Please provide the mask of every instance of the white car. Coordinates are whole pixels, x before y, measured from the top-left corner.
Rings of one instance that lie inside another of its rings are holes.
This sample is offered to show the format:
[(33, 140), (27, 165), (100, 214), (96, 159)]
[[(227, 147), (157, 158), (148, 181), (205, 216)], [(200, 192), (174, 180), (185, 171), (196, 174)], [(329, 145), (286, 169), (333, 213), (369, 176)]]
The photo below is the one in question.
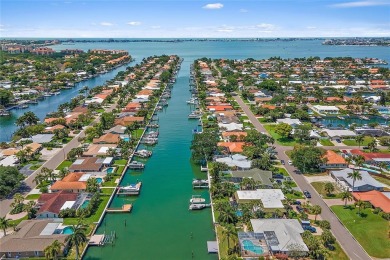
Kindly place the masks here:
[(289, 165), (292, 165), (292, 161), (290, 159), (288, 162)]

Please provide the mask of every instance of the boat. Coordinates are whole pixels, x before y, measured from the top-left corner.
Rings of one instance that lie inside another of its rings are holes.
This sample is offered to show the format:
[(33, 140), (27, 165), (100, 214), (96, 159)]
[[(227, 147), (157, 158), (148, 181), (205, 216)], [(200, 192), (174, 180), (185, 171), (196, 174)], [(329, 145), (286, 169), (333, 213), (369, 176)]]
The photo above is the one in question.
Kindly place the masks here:
[(208, 188), (209, 186), (209, 182), (208, 180), (198, 179), (194, 179), (192, 183), (193, 188)]
[(189, 210), (199, 210), (203, 209), (207, 207), (209, 207), (212, 205), (208, 204), (190, 204), (189, 206)]
[(185, 102), (188, 104), (198, 104), (197, 98), (192, 98), (188, 100)]
[(206, 200), (199, 195), (192, 195), (192, 199), (191, 197), (190, 202), (192, 204), (201, 204), (205, 202)]
[(145, 165), (144, 164), (137, 161), (133, 161), (128, 164), (129, 169), (144, 169)]
[(337, 118), (341, 120), (345, 120), (345, 118), (341, 116), (337, 116)]
[(54, 95), (58, 95), (62, 93), (59, 91), (56, 92), (53, 92)]
[(201, 112), (193, 111), (188, 115), (189, 120), (190, 119), (200, 119), (201, 117)]
[(46, 92), (42, 95), (45, 97), (51, 97), (52, 95), (50, 93)]
[(10, 114), (10, 112), (6, 110), (0, 110), (0, 116), (9, 116)]
[(152, 151), (144, 150), (140, 150), (138, 151), (137, 151), (133, 154), (135, 155), (142, 158), (147, 158), (152, 156)]
[(118, 187), (118, 190), (117, 195), (139, 195), (142, 183), (141, 182), (137, 182), (137, 183), (122, 187)]
[(368, 120), (370, 119), (366, 116), (360, 116), (360, 119), (367, 120)]

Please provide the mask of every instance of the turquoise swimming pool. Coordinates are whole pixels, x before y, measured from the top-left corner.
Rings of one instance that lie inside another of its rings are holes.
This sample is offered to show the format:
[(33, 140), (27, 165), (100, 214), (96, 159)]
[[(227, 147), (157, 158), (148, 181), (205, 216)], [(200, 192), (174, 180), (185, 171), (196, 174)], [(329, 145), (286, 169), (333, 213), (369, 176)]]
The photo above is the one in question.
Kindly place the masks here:
[(96, 178), (96, 179), (99, 184), (103, 182), (103, 179), (101, 178)]
[(107, 169), (107, 174), (110, 174), (114, 172), (115, 168), (114, 167), (110, 167), (108, 168)]
[(86, 208), (89, 204), (91, 202), (89, 200), (85, 200), (80, 207), (82, 209)]
[(67, 235), (73, 234), (72, 228), (70, 227), (66, 227), (62, 230), (62, 234), (69, 234)]
[(128, 137), (124, 137), (123, 140), (127, 142), (131, 139)]
[(254, 245), (252, 241), (248, 240), (244, 240), (242, 241), (243, 247), (243, 249), (249, 251), (253, 252), (254, 253), (259, 255), (264, 253), (262, 252), (264, 252), (262, 247), (260, 246)]

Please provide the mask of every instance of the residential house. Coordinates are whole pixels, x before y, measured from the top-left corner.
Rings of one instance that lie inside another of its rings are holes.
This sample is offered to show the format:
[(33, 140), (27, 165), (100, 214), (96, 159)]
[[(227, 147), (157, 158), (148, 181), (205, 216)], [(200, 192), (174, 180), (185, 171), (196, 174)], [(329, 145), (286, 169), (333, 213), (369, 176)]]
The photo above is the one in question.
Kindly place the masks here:
[[(384, 185), (381, 183), (377, 181), (372, 177), (370, 175), (367, 171), (361, 170), (359, 170), (360, 173), (362, 178), (361, 180), (357, 179), (354, 183), (352, 178), (348, 177), (348, 174), (352, 174), (353, 170), (349, 168), (348, 168), (338, 171), (331, 171), (330, 174), (336, 181), (339, 184), (343, 187), (344, 187), (352, 191), (355, 191), (361, 192), (375, 190), (381, 191), (384, 189)], [(353, 190), (352, 190), (353, 184), (354, 186)]]
[(319, 167), (322, 169), (335, 169), (346, 168), (349, 166), (344, 158), (344, 157), (331, 150), (327, 150), (323, 158), (325, 161), (326, 162)]
[(76, 201), (79, 194), (70, 192), (62, 190), (54, 193), (42, 193), (37, 202), (38, 212), (37, 210), (36, 218), (40, 219), (43, 218), (58, 218), (61, 210), (68, 208), (72, 208)]
[(350, 130), (346, 130), (328, 129), (324, 129), (323, 132), (325, 132), (331, 139), (332, 140), (339, 140), (343, 138), (351, 138), (356, 136), (357, 134), (354, 132)]
[(67, 243), (66, 241), (69, 235), (65, 234), (57, 233), (58, 227), (62, 224), (53, 220), (41, 219), (43, 220), (24, 220), (16, 226), (14, 233), (1, 238), (0, 241), (0, 255), (1, 255), (7, 258), (14, 258), (39, 257), (43, 258), (45, 256), (44, 249), (52, 244), (56, 240), (66, 246), (61, 249), (59, 256), (62, 256), (67, 247)]
[(239, 154), (233, 154), (235, 155), (223, 157), (217, 158), (216, 157), (215, 161), (223, 163), (226, 163), (229, 167), (233, 167), (239, 169), (250, 169), (251, 167), (251, 161), (247, 159), (247, 157), (243, 155)]
[(243, 151), (244, 145), (245, 147), (245, 142), (218, 142), (217, 146), (220, 147), (224, 147), (227, 151), (229, 153), (242, 153)]
[(98, 138), (94, 138), (93, 141), (94, 144), (118, 144), (120, 140), (120, 135), (118, 134), (110, 133), (106, 133)]
[(311, 106), (311, 109), (319, 114), (338, 114), (340, 109), (335, 106), (330, 106), (314, 105), (315, 106)]
[(127, 126), (133, 124), (135, 122), (144, 123), (145, 118), (143, 117), (128, 116), (124, 117), (115, 119), (115, 124), (118, 125)]
[(79, 172), (96, 172), (101, 171), (101, 170), (103, 167), (103, 163), (104, 159), (96, 157), (81, 157), (83, 158), (78, 158), (69, 168), (70, 171)]
[(236, 141), (243, 141), (246, 136), (247, 136), (247, 132), (241, 131), (233, 131), (231, 132), (222, 132), (222, 139), (225, 141), (230, 142), (232, 138), (230, 137), (235, 136), (236, 136)]
[(117, 144), (91, 144), (90, 146), (89, 144), (88, 150), (83, 153), (83, 156), (89, 157), (106, 156), (109, 149), (115, 149), (117, 148)]
[(84, 174), (83, 172), (73, 172), (71, 173), (70, 173), (61, 180), (57, 180), (50, 188), (51, 192), (63, 191), (77, 193), (82, 192), (86, 190), (86, 181), (88, 180), (82, 181), (80, 181), (80, 180)]
[(270, 188), (272, 188), (273, 184), (271, 180), (272, 178), (272, 172), (270, 171), (261, 170), (257, 168), (253, 168), (253, 169), (241, 171), (231, 171), (232, 178), (231, 178), (233, 182), (237, 183), (241, 183), (242, 179), (245, 178), (251, 178)]
[(283, 200), (286, 199), (281, 189), (259, 189), (255, 190), (240, 190), (236, 191), (235, 196), (236, 200), (240, 203), (247, 203), (257, 201), (261, 201), (263, 209), (267, 211), (273, 211), (277, 209), (284, 211), (284, 207)]
[(356, 149), (353, 149), (349, 152), (353, 155), (360, 155), (364, 158), (366, 163), (375, 165), (379, 165), (380, 162), (384, 162), (388, 164), (390, 164), (390, 154), (388, 153), (382, 153), (378, 152), (374, 153), (366, 153), (360, 150)]
[(390, 196), (386, 196), (386, 192), (382, 192), (375, 190), (371, 190), (373, 191), (363, 192), (356, 192), (352, 193), (353, 196), (356, 201), (360, 200), (369, 202), (373, 207), (381, 209), (382, 211), (386, 213), (390, 213)]

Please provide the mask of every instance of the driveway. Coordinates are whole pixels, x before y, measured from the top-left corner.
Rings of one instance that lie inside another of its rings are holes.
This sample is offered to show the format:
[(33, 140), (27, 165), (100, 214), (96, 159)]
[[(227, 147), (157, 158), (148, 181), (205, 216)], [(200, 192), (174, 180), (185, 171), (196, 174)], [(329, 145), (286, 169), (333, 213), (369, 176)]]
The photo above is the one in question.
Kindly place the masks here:
[[(321, 218), (329, 221), (331, 225), (331, 230), (334, 235), (350, 259), (359, 260), (367, 260), (372, 259), (364, 250), (351, 234), (342, 224), (315, 190), (308, 182), (304, 176), (293, 172), (297, 169), (291, 165), (285, 165), (286, 169), (297, 184), (302, 190), (307, 190), (311, 193), (312, 197), (310, 200), (311, 204), (321, 206), (322, 209)], [(251, 121), (252, 123), (259, 132), (267, 133), (269, 135), (261, 123), (257, 119), (251, 111), (249, 107), (241, 99), (238, 95), (233, 97), (238, 103)], [(281, 160), (288, 161), (289, 159), (285, 153), (285, 151), (293, 149), (290, 147), (286, 148), (276, 143), (274, 145), (278, 154), (278, 158)], [(322, 147), (327, 149), (330, 147)], [(334, 146), (329, 149), (334, 149)]]
[(332, 182), (332, 183), (336, 182), (331, 176), (327, 175), (328, 176), (304, 176), (309, 183), (316, 182)]

